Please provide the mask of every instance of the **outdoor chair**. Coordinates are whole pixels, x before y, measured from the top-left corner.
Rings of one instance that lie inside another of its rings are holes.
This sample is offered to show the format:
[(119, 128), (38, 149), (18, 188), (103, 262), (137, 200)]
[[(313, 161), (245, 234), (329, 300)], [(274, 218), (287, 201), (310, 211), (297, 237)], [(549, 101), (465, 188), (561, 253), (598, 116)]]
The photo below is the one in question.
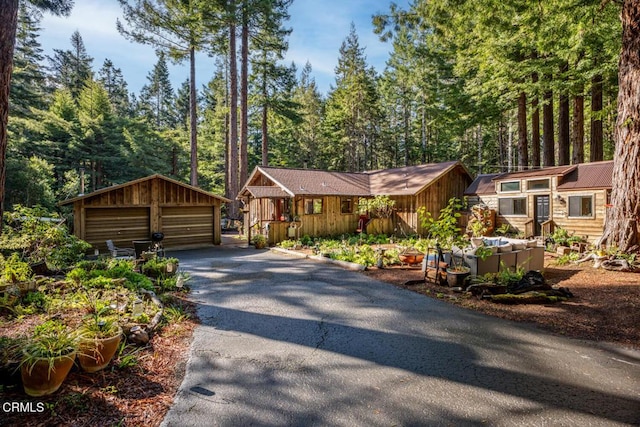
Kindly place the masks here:
[(114, 244), (112, 240), (106, 240), (106, 244), (109, 251), (114, 257), (135, 257), (135, 250), (132, 248), (119, 248)]

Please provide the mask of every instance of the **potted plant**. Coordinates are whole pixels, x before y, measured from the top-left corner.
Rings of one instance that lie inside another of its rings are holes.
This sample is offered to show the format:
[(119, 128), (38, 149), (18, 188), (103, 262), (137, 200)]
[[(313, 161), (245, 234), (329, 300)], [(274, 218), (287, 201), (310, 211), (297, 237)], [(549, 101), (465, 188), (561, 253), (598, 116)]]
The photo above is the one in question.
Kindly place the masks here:
[(78, 345), (78, 336), (65, 325), (57, 321), (49, 320), (35, 327), (32, 335), (26, 342), (22, 350), (23, 355), (20, 367), (23, 386), (26, 394), (36, 397), (55, 393), (66, 378), (74, 362)]
[(253, 246), (257, 249), (261, 249), (266, 248), (267, 244), (267, 240), (265, 236), (261, 234), (255, 234), (252, 239)]
[(82, 369), (87, 372), (95, 372), (105, 368), (109, 363), (115, 354), (120, 343), (123, 331), (119, 324), (114, 319), (102, 319), (98, 312), (88, 318), (83, 324), (80, 330), (78, 361)]

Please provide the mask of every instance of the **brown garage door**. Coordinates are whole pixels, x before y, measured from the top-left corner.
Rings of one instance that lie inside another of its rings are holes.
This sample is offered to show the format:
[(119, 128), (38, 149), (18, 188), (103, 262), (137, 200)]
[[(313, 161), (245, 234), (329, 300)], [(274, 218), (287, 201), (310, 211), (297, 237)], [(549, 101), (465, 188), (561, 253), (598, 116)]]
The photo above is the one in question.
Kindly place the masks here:
[(119, 247), (133, 247), (132, 240), (148, 240), (150, 235), (149, 224), (149, 208), (137, 208), (87, 208), (85, 212), (86, 217), (85, 224), (85, 240), (97, 247), (102, 251), (106, 250), (106, 246), (105, 241), (109, 239), (114, 241), (115, 245)]
[(191, 247), (209, 245), (213, 244), (214, 240), (214, 208), (211, 206), (190, 206), (188, 207), (163, 207), (161, 216), (162, 226), (162, 231), (165, 236), (163, 242), (164, 248), (179, 247)]

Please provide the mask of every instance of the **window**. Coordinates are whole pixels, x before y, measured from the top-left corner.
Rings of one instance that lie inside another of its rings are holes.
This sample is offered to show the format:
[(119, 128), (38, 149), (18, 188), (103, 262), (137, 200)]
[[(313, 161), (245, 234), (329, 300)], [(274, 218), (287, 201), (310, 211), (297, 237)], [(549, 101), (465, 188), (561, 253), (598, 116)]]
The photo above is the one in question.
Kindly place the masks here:
[(510, 182), (501, 182), (500, 185), (500, 191), (503, 192), (513, 192), (520, 191), (520, 182), (518, 181), (512, 181)]
[(505, 198), (499, 199), (499, 214), (504, 216), (513, 215), (527, 215), (526, 202), (526, 198)]
[(593, 196), (568, 196), (569, 204), (569, 217), (593, 217)]
[(311, 199), (309, 198), (305, 198), (304, 201), (304, 210), (305, 214), (321, 214), (322, 212), (322, 199), (320, 198)]
[(353, 212), (353, 206), (354, 206), (352, 198), (341, 198), (341, 213), (344, 214), (352, 214)]
[(528, 190), (532, 191), (539, 190), (546, 190), (550, 188), (550, 186), (549, 179), (539, 179), (537, 180), (531, 180), (527, 181), (527, 186)]

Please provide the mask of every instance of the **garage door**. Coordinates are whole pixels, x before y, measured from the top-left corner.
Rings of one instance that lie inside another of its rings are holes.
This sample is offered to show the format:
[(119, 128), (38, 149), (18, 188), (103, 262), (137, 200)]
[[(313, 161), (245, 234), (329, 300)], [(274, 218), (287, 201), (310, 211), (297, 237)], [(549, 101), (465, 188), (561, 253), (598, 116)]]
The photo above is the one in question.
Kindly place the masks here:
[(165, 236), (163, 242), (164, 248), (179, 247), (191, 247), (209, 245), (213, 244), (214, 240), (214, 210), (212, 206), (190, 206), (188, 207), (163, 207), (161, 216), (162, 226), (162, 231)]
[(136, 207), (134, 208), (86, 208), (85, 231), (85, 240), (104, 251), (106, 247), (105, 241), (109, 239), (114, 241), (115, 245), (119, 247), (133, 247), (132, 241), (137, 240), (148, 240), (150, 235), (149, 224), (149, 208), (144, 208)]

